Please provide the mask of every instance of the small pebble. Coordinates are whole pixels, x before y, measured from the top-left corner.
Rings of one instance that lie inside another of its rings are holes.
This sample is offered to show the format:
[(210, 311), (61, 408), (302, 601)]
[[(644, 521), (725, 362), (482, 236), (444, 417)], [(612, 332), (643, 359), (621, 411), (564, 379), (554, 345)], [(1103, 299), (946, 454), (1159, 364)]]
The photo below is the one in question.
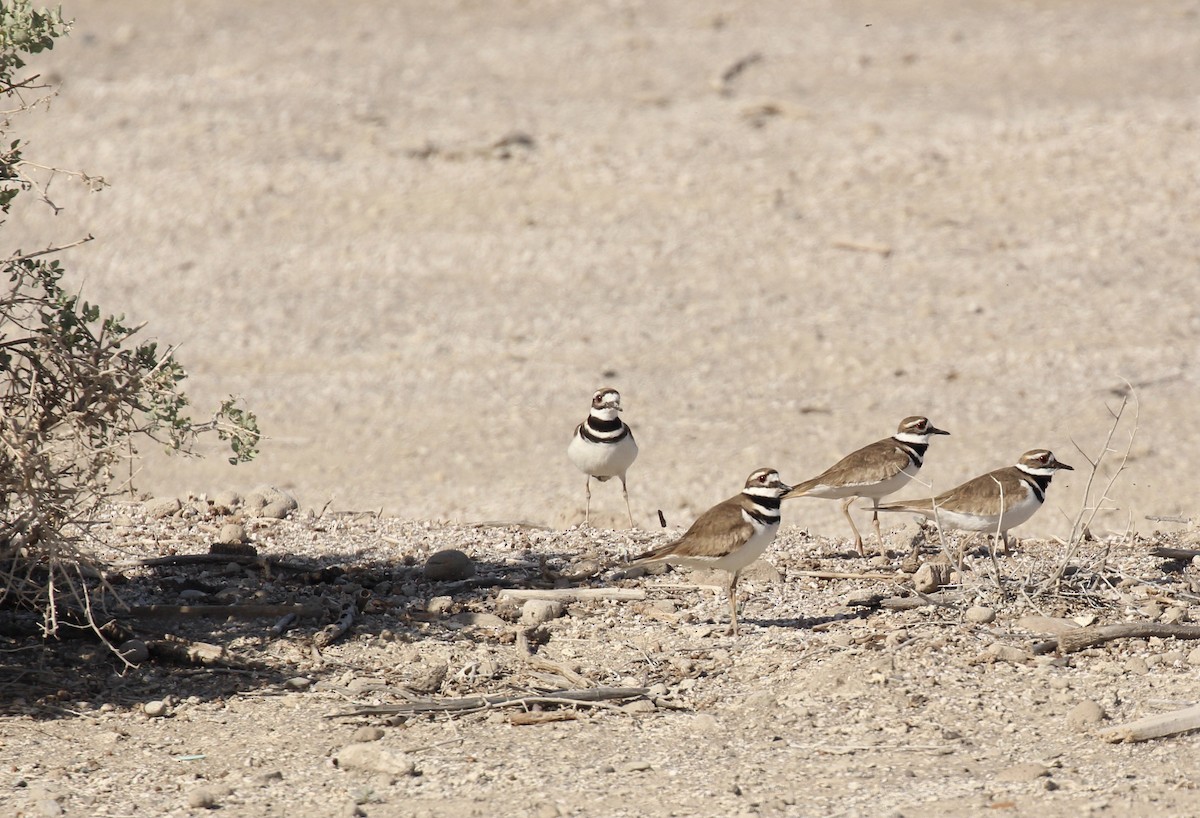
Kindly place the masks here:
[(430, 598), (426, 605), (426, 611), (432, 614), (441, 615), (446, 613), (452, 608), (454, 603), (452, 597), (447, 595), (438, 595)]
[(137, 639), (131, 639), (121, 644), (118, 648), (118, 653), (125, 661), (135, 665), (146, 661), (149, 657), (148, 645), (144, 641)]
[(335, 758), (339, 767), (345, 769), (356, 769), (383, 773), (401, 777), (415, 775), (415, 763), (406, 755), (373, 742), (365, 743), (360, 742), (347, 745), (337, 752)]
[(656, 712), (657, 708), (653, 702), (647, 699), (637, 699), (622, 706), (621, 710), (626, 713), (631, 714), (640, 714)]
[(305, 677), (300, 676), (296, 677), (292, 677), (285, 682), (285, 685), (288, 689), (300, 691), (307, 690), (312, 684), (312, 679)]
[(239, 545), (246, 542), (247, 538), (244, 527), (242, 525), (234, 523), (229, 523), (222, 526), (215, 542), (226, 545)]
[(651, 770), (652, 766), (649, 761), (641, 760), (632, 760), (617, 765), (616, 770), (625, 773)]
[(556, 600), (530, 599), (523, 604), (521, 615), (521, 625), (540, 625), (562, 616), (564, 609), (563, 603)]
[(474, 564), (470, 557), (462, 551), (457, 549), (447, 549), (432, 554), (427, 560), (424, 567), (424, 575), (427, 580), (434, 581), (456, 581), (466, 579), (474, 575), (475, 571)]
[(179, 512), (182, 506), (178, 498), (156, 498), (146, 501), (142, 507), (147, 516), (154, 519), (159, 519), (171, 516)]
[(972, 623), (981, 624), (988, 624), (994, 621), (996, 617), (995, 611), (991, 608), (983, 606), (972, 606), (965, 612), (965, 618)]
[(1083, 731), (1102, 721), (1106, 716), (1103, 706), (1092, 700), (1083, 700), (1074, 706), (1068, 713), (1066, 717), (1068, 726), (1075, 731)]
[(37, 813), (46, 818), (57, 818), (63, 814), (63, 808), (56, 799), (47, 799), (39, 800), (36, 805)]
[(371, 726), (364, 726), (355, 730), (351, 737), (353, 742), (358, 743), (363, 743), (376, 741), (382, 738), (385, 734), (384, 730), (380, 728)]
[(143, 711), (148, 717), (155, 718), (163, 716), (167, 710), (167, 706), (165, 702), (161, 700), (152, 700), (143, 704)]

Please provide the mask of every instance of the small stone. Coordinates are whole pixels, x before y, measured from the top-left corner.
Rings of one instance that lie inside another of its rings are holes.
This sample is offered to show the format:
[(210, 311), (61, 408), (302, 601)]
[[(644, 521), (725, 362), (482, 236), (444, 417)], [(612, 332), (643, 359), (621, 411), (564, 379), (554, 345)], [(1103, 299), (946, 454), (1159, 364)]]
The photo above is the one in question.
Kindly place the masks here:
[(355, 743), (365, 743), (377, 741), (385, 736), (385, 731), (379, 727), (367, 726), (356, 729), (352, 735), (352, 741)]
[(1182, 623), (1189, 621), (1187, 609), (1177, 606), (1169, 606), (1163, 613), (1159, 621), (1167, 624)]
[(647, 699), (638, 699), (621, 706), (622, 711), (629, 714), (640, 714), (656, 712), (657, 708), (653, 702)]
[(530, 599), (523, 604), (521, 615), (521, 624), (529, 626), (540, 625), (562, 616), (564, 609), (563, 603), (556, 600)]
[(426, 605), (426, 611), (432, 614), (441, 615), (447, 613), (453, 606), (453, 597), (446, 595), (438, 595), (430, 598)]
[(466, 579), (474, 575), (475, 571), (474, 563), (469, 556), (459, 549), (447, 549), (432, 554), (426, 561), (424, 568), (424, 575), (427, 580), (434, 581), (456, 581)]
[(978, 624), (988, 624), (994, 621), (996, 617), (995, 611), (991, 608), (983, 606), (971, 606), (965, 613), (965, 618), (970, 622)]
[(206, 785), (195, 788), (188, 793), (187, 800), (188, 806), (192, 808), (215, 809), (219, 804), (220, 799), (229, 791), (223, 787), (212, 785)]
[(242, 497), (238, 492), (229, 490), (218, 491), (211, 499), (212, 506), (214, 511), (221, 514), (229, 514), (242, 503)]
[(1066, 718), (1068, 726), (1075, 731), (1083, 731), (1102, 721), (1106, 716), (1103, 706), (1092, 700), (1083, 700), (1074, 706), (1067, 714)]
[(1187, 655), (1187, 664), (1195, 666), (1200, 665), (1200, 646), (1190, 651)]
[(1127, 660), (1125, 664), (1125, 669), (1130, 673), (1136, 675), (1144, 675), (1148, 674), (1150, 670), (1149, 665), (1145, 658), (1138, 656), (1134, 656)]
[(945, 563), (924, 563), (913, 576), (913, 587), (918, 591), (924, 593), (932, 593), (951, 581), (951, 566)]
[(299, 676), (290, 678), (285, 683), (285, 687), (292, 690), (302, 691), (308, 689), (312, 684), (312, 680), (307, 677)]
[(997, 773), (996, 777), (997, 781), (1018, 782), (1024, 782), (1033, 781), (1049, 774), (1048, 768), (1041, 764), (1034, 762), (1025, 762), (1016, 764)]
[(149, 652), (147, 644), (143, 641), (138, 639), (131, 639), (121, 644), (118, 648), (118, 653), (124, 661), (136, 665), (146, 661), (149, 657)]
[(161, 700), (154, 700), (144, 703), (142, 709), (146, 716), (153, 718), (162, 717), (167, 712), (167, 703)]
[(245, 530), (242, 525), (234, 523), (229, 523), (222, 526), (215, 541), (216, 543), (226, 545), (239, 545), (246, 542), (247, 538)]
[(408, 756), (375, 743), (350, 743), (336, 753), (335, 760), (341, 769), (356, 769), (382, 773), (400, 777), (413, 775), (416, 771), (415, 764)]
[(182, 506), (178, 498), (157, 498), (146, 501), (143, 505), (143, 509), (147, 516), (153, 519), (159, 519), (171, 516), (180, 511)]
[(1023, 663), (1033, 659), (1033, 654), (1026, 650), (1014, 646), (1006, 645), (999, 643), (992, 643), (985, 651), (985, 655), (992, 658), (993, 661), (1001, 661), (1013, 663)]
[(652, 766), (649, 761), (641, 760), (631, 760), (617, 765), (616, 770), (625, 773), (651, 770)]
[(254, 517), (283, 519), (292, 511), (299, 507), (294, 497), (280, 489), (269, 485), (265, 485), (257, 488), (248, 493), (244, 499), (244, 506), (247, 513)]

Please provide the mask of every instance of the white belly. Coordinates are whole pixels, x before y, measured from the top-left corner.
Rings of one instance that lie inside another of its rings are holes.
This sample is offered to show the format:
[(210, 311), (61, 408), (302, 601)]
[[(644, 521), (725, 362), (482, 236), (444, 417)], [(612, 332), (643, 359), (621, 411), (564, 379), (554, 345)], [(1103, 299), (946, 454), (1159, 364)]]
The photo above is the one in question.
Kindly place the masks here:
[(638, 455), (638, 448), (631, 433), (615, 444), (592, 442), (575, 433), (566, 451), (570, 460), (582, 472), (604, 480), (613, 477), (623, 477)]
[(703, 567), (723, 570), (732, 573), (738, 572), (761, 557), (774, 540), (779, 527), (778, 523), (766, 526), (756, 533), (739, 549), (716, 560), (707, 560), (702, 563)]
[(1002, 515), (979, 515), (950, 511), (944, 508), (938, 508), (937, 517), (943, 525), (955, 529), (993, 533), (997, 531), (1005, 532), (1028, 521), (1042, 504), (1031, 489), (1022, 500), (1012, 506)]

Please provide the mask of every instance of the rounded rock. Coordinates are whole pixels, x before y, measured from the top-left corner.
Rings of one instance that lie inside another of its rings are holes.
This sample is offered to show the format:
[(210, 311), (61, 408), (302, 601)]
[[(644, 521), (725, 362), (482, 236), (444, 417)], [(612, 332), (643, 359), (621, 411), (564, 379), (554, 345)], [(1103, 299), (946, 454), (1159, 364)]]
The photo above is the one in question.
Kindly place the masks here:
[(474, 564), (470, 557), (462, 551), (457, 549), (449, 549), (436, 552), (427, 559), (424, 568), (424, 575), (427, 580), (436, 581), (456, 581), (466, 579), (474, 575), (475, 571)]
[(521, 625), (540, 625), (562, 616), (564, 611), (564, 606), (562, 602), (556, 600), (530, 599), (523, 604), (521, 615)]
[(1070, 710), (1066, 717), (1068, 725), (1072, 730), (1083, 731), (1097, 724), (1107, 717), (1102, 706), (1093, 700), (1083, 700)]
[(165, 715), (167, 710), (167, 705), (165, 701), (159, 700), (152, 700), (143, 704), (143, 711), (148, 717), (155, 718), (161, 717)]
[(134, 665), (144, 662), (149, 658), (149, 652), (147, 644), (143, 641), (138, 639), (132, 639), (123, 643), (118, 647), (117, 651), (123, 660)]
[(240, 545), (247, 541), (246, 531), (242, 525), (234, 523), (230, 523), (222, 526), (216, 539), (216, 543), (228, 545)]
[(181, 510), (182, 504), (178, 498), (157, 498), (146, 501), (143, 505), (143, 509), (147, 516), (154, 519), (160, 519), (175, 515)]
[(991, 608), (983, 606), (971, 606), (965, 613), (965, 618), (970, 622), (978, 624), (988, 624), (994, 621), (996, 617), (995, 611)]

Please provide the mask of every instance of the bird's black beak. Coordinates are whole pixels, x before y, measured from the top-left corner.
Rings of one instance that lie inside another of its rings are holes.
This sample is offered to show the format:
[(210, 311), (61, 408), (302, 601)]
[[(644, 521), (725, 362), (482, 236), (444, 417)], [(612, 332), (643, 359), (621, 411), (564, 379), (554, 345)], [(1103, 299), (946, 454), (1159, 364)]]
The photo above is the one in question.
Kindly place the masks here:
[(1057, 469), (1074, 470), (1073, 466), (1060, 462), (1056, 461), (1055, 465)]
[(944, 430), (934, 427), (930, 427), (929, 432), (930, 434), (943, 435), (951, 435), (948, 431)]

